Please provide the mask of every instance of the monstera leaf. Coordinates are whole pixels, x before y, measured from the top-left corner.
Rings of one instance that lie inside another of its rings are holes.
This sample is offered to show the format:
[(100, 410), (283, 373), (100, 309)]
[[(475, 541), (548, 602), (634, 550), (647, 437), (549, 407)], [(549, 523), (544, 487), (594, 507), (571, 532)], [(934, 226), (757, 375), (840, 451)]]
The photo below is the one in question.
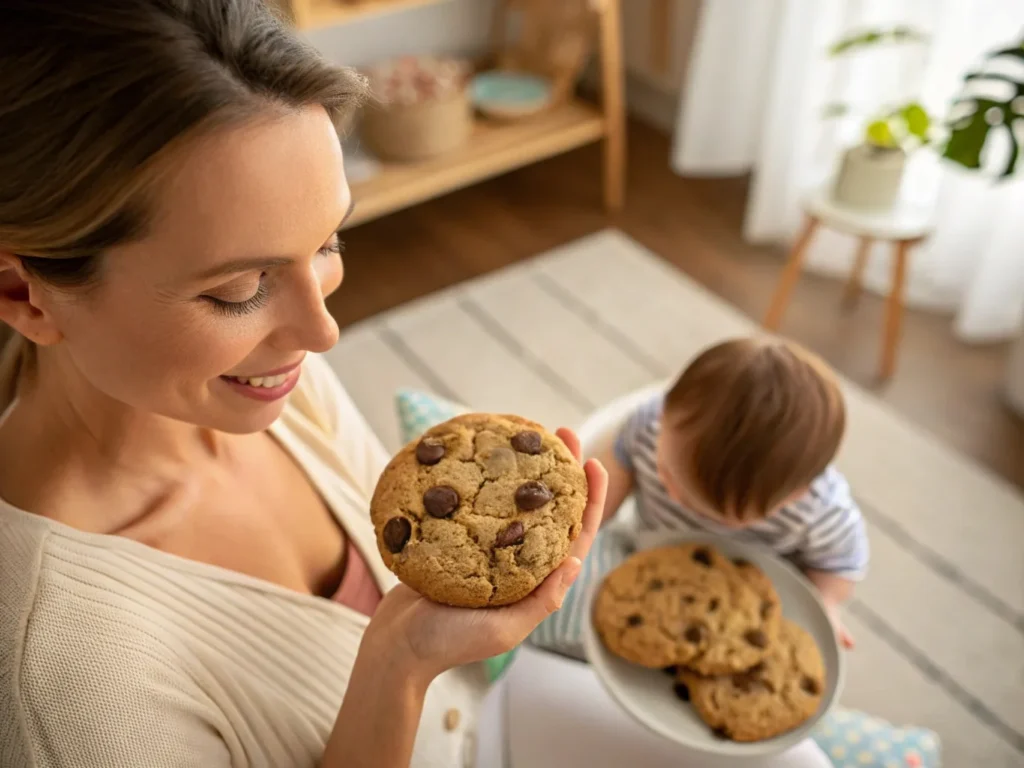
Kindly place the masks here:
[[(955, 100), (949, 125), (950, 134), (942, 156), (969, 169), (982, 169), (982, 152), (993, 132), (1003, 132), (1009, 145), (1008, 155), (1000, 173), (1001, 179), (1013, 176), (1020, 158), (1020, 143), (1015, 130), (1024, 130), (1024, 76), (1012, 76), (998, 72), (979, 71), (965, 75), (965, 91)], [(1005, 57), (1020, 71), (1024, 71), (1024, 41), (1018, 46), (992, 52), (986, 56), (986, 63)], [(977, 95), (981, 90), (978, 86), (996, 86), (984, 89), (987, 94), (999, 88), (1007, 94), (1005, 99)]]

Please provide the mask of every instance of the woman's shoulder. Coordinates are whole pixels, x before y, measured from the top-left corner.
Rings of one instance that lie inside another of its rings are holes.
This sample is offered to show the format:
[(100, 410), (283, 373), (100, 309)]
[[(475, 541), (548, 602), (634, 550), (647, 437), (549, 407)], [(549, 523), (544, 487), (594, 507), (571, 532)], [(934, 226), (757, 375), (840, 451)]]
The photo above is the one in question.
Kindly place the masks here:
[[(47, 523), (42, 518), (19, 511), (0, 502), (0, 647), (7, 649), (14, 648), (18, 642), (18, 636), (32, 607), (42, 553), (49, 530)], [(0, 661), (10, 658), (10, 654), (0, 654)], [(0, 669), (0, 680), (4, 673)]]

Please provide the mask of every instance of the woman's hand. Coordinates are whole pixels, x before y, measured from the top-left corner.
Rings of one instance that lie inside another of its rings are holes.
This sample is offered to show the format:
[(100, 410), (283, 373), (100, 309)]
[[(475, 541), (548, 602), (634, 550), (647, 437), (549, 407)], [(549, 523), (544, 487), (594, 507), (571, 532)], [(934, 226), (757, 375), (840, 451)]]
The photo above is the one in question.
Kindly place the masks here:
[[(606, 471), (598, 461), (591, 459), (584, 466), (588, 483), (588, 500), (583, 514), (582, 529), (571, 547), (569, 556), (527, 597), (512, 605), (496, 608), (470, 609), (448, 607), (428, 600), (404, 584), (400, 584), (388, 592), (378, 607), (367, 630), (367, 640), (372, 643), (399, 644), (398, 649), (411, 666), (409, 672), (428, 680), (451, 668), (485, 659), (509, 651), (524, 640), (541, 621), (560, 607), (568, 589), (579, 574), (582, 559), (586, 557), (602, 519), (608, 480)], [(571, 430), (561, 429), (556, 432), (579, 461), (581, 454), (579, 440)]]

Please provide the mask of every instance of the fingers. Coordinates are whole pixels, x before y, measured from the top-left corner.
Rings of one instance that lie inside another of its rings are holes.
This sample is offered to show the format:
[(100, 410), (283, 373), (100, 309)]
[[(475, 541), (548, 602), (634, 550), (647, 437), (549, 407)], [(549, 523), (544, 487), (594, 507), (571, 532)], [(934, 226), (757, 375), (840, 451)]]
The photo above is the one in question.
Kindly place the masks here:
[(582, 456), (581, 445), (578, 436), (570, 429), (563, 427), (556, 430), (556, 434), (563, 442), (578, 461), (582, 461)]
[(856, 643), (853, 637), (844, 626), (840, 626), (839, 633), (840, 642), (843, 648), (847, 650), (851, 650), (855, 648)]
[(585, 462), (584, 469), (587, 477), (588, 487), (588, 501), (583, 513), (582, 528), (580, 533), (570, 548), (570, 555), (583, 560), (589, 551), (601, 523), (603, 516), (609, 475), (601, 463), (593, 458)]

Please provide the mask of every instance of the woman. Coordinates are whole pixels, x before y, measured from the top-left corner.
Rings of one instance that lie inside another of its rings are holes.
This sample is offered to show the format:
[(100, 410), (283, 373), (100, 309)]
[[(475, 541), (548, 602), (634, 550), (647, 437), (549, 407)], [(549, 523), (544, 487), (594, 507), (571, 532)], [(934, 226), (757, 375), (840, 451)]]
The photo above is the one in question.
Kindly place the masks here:
[[(367, 500), (387, 457), (331, 373), (314, 354), (334, 345), (338, 329), (322, 303), (343, 279), (337, 231), (353, 207), (336, 130), (364, 96), (361, 78), (323, 62), (266, 13), (258, 0), (13, 0), (0, 5), (0, 314), (7, 329), (3, 349), (0, 451), (0, 760), (2, 766), (274, 766), (450, 766), (462, 764), (483, 684), (476, 662), (511, 648), (560, 603), (589, 546), (600, 515), (606, 479), (598, 463), (586, 465), (591, 498), (573, 555), (527, 599), (503, 610), (463, 611), (431, 604), (392, 580), (376, 553)], [(563, 440), (579, 455), (575, 436), (563, 431)]]

